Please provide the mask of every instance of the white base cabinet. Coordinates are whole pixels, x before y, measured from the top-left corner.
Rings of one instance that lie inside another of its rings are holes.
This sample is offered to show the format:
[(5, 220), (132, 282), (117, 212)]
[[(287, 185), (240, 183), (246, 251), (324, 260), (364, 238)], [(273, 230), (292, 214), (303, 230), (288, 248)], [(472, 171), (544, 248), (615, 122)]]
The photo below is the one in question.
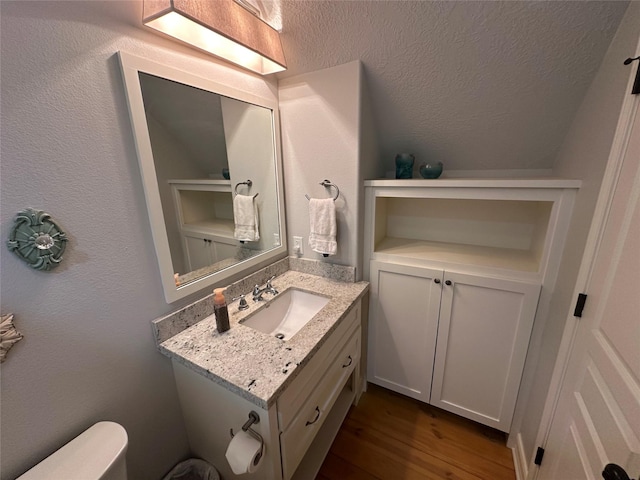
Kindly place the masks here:
[(199, 233), (194, 233), (183, 230), (183, 236), (185, 248), (187, 265), (188, 271), (192, 271), (212, 265), (227, 258), (233, 257), (236, 253), (237, 249), (236, 240), (232, 237), (227, 238), (220, 236), (216, 236)]
[(442, 281), (443, 271), (439, 270), (376, 262), (371, 262), (370, 282), (371, 286), (371, 302), (374, 308), (370, 309), (369, 337), (368, 380), (379, 385), (425, 402), (430, 401), (431, 382), (440, 306), (441, 288), (434, 280)]
[(504, 431), (509, 430), (541, 286), (530, 283), (372, 261), (370, 271), (373, 304), (369, 334), (370, 356), (368, 370), (368, 381)]
[(540, 291), (540, 285), (536, 284), (445, 271), (440, 308), (430, 404), (474, 420), (505, 432), (509, 430), (517, 396)]
[(538, 312), (546, 313), (555, 281), (578, 182), (567, 180), (440, 180), (375, 180), (365, 182), (365, 276), (371, 284), (367, 377), (368, 381), (500, 430), (509, 432)]

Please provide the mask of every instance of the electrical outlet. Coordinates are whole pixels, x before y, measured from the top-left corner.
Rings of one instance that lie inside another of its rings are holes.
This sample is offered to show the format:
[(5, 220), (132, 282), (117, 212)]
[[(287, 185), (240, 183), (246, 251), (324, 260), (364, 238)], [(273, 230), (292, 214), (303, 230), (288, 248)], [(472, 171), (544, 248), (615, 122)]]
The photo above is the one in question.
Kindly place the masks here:
[(303, 254), (303, 237), (299, 236), (293, 236), (293, 247), (294, 253), (301, 255)]

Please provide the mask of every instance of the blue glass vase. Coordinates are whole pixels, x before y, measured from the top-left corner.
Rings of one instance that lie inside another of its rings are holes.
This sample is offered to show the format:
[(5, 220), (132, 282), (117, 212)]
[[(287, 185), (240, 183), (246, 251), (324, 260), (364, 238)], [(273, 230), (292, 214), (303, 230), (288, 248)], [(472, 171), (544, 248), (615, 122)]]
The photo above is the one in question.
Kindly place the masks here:
[(396, 169), (396, 179), (411, 179), (413, 172), (413, 167), (415, 160), (414, 154), (402, 153), (396, 155), (395, 159)]

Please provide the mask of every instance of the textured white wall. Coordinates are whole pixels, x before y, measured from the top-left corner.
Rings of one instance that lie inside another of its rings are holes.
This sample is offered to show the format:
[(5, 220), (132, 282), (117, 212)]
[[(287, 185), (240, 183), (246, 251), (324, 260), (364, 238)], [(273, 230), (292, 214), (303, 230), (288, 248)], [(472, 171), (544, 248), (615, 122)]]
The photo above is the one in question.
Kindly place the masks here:
[[(357, 266), (358, 257), (358, 207), (362, 182), (359, 176), (359, 131), (360, 79), (361, 69), (359, 61), (283, 80), (279, 84), (279, 93), (282, 133), (287, 231), (290, 254), (293, 254), (293, 236), (304, 236), (304, 258), (317, 259), (336, 264)], [(312, 251), (308, 244), (309, 230), (308, 203), (305, 196), (324, 198), (335, 194), (335, 189), (327, 190), (318, 183), (327, 178), (340, 188), (340, 197), (336, 202), (337, 232), (338, 251), (336, 255), (325, 258), (320, 254)]]
[(1, 212), (2, 239), (6, 239), (15, 213), (28, 206), (48, 211), (70, 236), (63, 264), (50, 274), (32, 270), (4, 247), (0, 248), (2, 312), (15, 312), (17, 327), (26, 337), (10, 351), (2, 367), (1, 387), (1, 479), (11, 480), (98, 420), (111, 420), (121, 423), (129, 433), (128, 463), (131, 480), (160, 478), (172, 465), (189, 453), (169, 360), (156, 352), (149, 321), (179, 307), (165, 304), (158, 272), (116, 51), (121, 50), (171, 64), (249, 91), (277, 95), (276, 85), (141, 29), (142, 3), (136, 1), (0, 2), (2, 71)]
[(636, 67), (623, 66), (623, 60), (635, 52), (640, 35), (640, 2), (631, 2), (627, 11), (565, 139), (555, 165), (553, 174), (560, 177), (580, 179), (583, 183), (577, 197), (567, 242), (556, 287), (540, 344), (539, 356), (528, 367), (525, 377), (526, 382), (533, 380), (533, 386), (529, 391), (525, 391), (514, 421), (521, 422), (520, 431), (526, 454), (532, 456), (536, 447), (535, 442), (552, 372), (566, 320), (574, 305), (573, 291), (587, 236), (613, 139), (624, 96), (631, 93), (626, 89), (629, 76)]
[(283, 42), (289, 66), (287, 71), (277, 74), (280, 79), (342, 64), (358, 59), (363, 63), (372, 93), (374, 118), (379, 132), (380, 154), (387, 171), (392, 170), (395, 152), (408, 151), (416, 154), (416, 163), (441, 159), (448, 170), (529, 169), (551, 169), (564, 137), (608, 46), (626, 7), (626, 2), (596, 1), (386, 1), (282, 0)]

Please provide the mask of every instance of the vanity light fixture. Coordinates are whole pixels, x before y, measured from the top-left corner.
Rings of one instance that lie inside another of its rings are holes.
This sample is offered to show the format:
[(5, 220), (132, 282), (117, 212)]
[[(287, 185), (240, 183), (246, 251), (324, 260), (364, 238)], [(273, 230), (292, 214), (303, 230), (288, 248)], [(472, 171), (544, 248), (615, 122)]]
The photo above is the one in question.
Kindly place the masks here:
[(144, 0), (143, 13), (143, 24), (182, 42), (262, 75), (272, 74), (286, 69), (286, 63), (278, 31), (244, 8), (233, 0)]

